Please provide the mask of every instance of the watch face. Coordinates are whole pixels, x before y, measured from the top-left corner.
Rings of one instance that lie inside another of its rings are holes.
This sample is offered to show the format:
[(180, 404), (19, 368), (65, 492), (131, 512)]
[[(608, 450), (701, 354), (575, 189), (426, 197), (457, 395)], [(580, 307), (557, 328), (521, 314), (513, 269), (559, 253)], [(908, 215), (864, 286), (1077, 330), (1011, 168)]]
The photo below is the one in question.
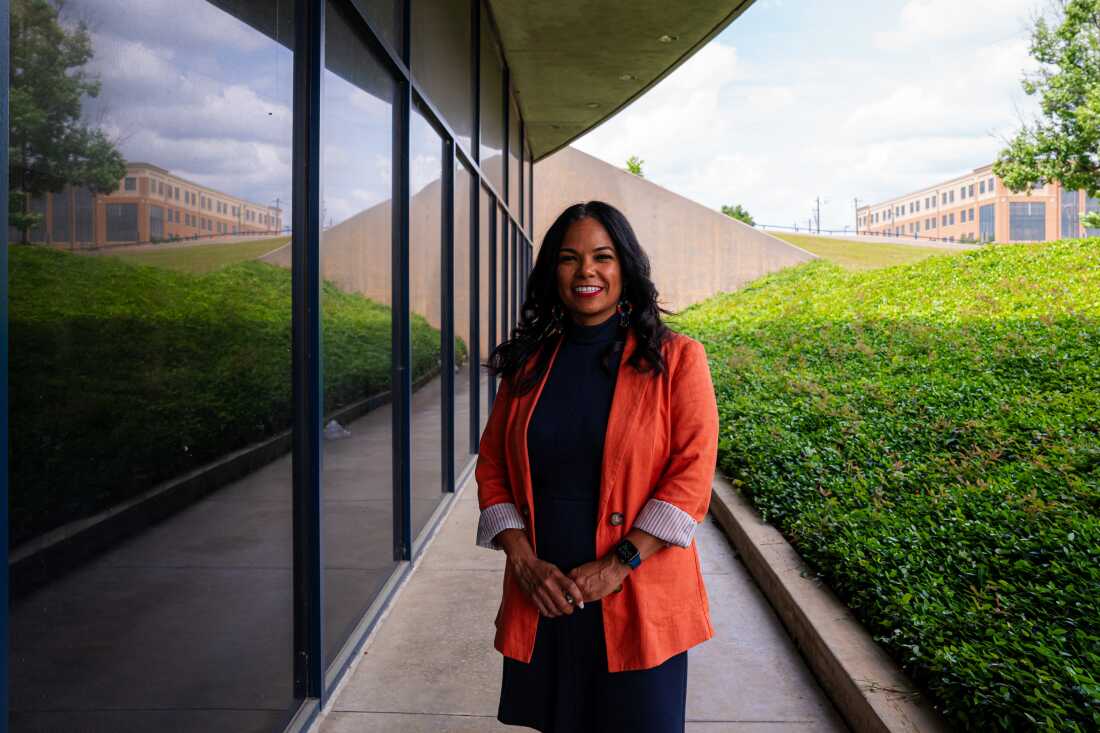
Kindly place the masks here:
[(638, 550), (632, 543), (627, 540), (623, 540), (615, 548), (617, 556), (623, 563), (628, 565), (632, 568), (636, 568), (640, 561)]

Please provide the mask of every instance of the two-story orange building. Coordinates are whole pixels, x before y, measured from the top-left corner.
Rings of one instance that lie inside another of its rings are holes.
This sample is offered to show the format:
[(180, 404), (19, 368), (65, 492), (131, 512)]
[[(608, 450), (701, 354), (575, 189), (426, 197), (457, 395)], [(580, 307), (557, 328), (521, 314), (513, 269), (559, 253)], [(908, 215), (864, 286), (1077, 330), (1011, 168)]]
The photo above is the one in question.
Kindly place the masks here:
[(281, 209), (276, 205), (258, 204), (187, 180), (155, 165), (131, 161), (116, 191), (108, 195), (95, 195), (85, 188), (67, 187), (62, 191), (31, 199), (31, 210), (43, 215), (42, 223), (30, 230), (30, 241), (81, 248), (130, 243), (153, 243), (178, 239), (212, 238), (230, 235), (277, 233), (282, 232)]
[(1081, 213), (1100, 210), (1100, 199), (1087, 197), (1084, 192), (1065, 190), (1057, 183), (1040, 184), (1028, 191), (1013, 194), (993, 172), (990, 164), (975, 169), (969, 174), (878, 203), (857, 209), (857, 229), (859, 234), (929, 238), (951, 241), (1000, 242), (1043, 241), (1084, 236), (1100, 236), (1100, 230), (1083, 230), (1079, 221)]

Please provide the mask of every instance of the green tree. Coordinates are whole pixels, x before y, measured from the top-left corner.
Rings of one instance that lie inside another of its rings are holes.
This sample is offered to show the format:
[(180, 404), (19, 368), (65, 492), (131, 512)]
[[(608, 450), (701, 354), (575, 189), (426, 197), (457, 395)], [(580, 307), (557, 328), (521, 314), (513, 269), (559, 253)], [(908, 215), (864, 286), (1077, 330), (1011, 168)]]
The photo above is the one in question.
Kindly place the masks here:
[(721, 205), (721, 212), (730, 217), (741, 221), (751, 226), (755, 226), (755, 222), (753, 218), (747, 210), (739, 204), (733, 207), (726, 205)]
[[(1031, 126), (1025, 124), (994, 162), (993, 170), (1012, 191), (1021, 191), (1042, 180), (1053, 180), (1072, 190), (1084, 189), (1089, 196), (1096, 196), (1100, 188), (1100, 0), (1060, 0), (1056, 13), (1049, 21), (1040, 16), (1032, 28), (1030, 53), (1042, 66), (1038, 72), (1026, 75), (1021, 84), (1028, 95), (1040, 95), (1042, 117)], [(1100, 217), (1094, 214), (1081, 218), (1087, 226), (1100, 226)]]
[(636, 156), (632, 155), (626, 162), (626, 170), (630, 173), (639, 177), (645, 178), (642, 167), (645, 161), (640, 159)]
[(97, 97), (100, 83), (83, 68), (94, 54), (85, 23), (67, 29), (59, 21), (59, 7), (47, 0), (10, 0), (10, 29), (11, 35), (9, 175), (10, 179), (9, 216), (11, 223), (22, 231), (22, 242), (28, 241), (29, 229), (41, 221), (41, 215), (29, 212), (26, 207), (30, 197), (60, 191), (67, 185), (86, 186), (95, 193), (112, 193), (127, 170), (123, 157), (102, 131), (81, 121), (82, 97)]

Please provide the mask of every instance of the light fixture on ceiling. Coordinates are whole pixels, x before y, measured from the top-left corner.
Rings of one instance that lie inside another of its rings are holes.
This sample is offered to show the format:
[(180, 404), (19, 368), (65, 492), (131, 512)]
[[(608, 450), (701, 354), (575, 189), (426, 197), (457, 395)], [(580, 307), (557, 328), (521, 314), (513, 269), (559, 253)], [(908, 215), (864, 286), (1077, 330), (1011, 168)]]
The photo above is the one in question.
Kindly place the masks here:
[(586, 108), (587, 107), (591, 109), (596, 109), (600, 107), (600, 104), (597, 102), (591, 102), (586, 104)]
[(624, 73), (619, 76), (619, 79), (623, 81), (632, 81), (637, 79), (637, 77), (630, 73)]
[(658, 38), (658, 41), (662, 43), (670, 43), (676, 40), (678, 40), (678, 36), (668, 34), (664, 34)]

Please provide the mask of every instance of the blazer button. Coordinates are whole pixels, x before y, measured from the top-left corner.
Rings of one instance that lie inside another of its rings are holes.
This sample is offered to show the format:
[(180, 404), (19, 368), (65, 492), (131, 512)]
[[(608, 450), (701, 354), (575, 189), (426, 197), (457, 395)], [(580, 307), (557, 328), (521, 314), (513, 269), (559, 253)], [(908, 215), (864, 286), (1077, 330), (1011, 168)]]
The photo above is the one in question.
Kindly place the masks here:
[(619, 526), (623, 524), (624, 519), (623, 514), (617, 512), (610, 514), (609, 521), (610, 525), (615, 526)]

